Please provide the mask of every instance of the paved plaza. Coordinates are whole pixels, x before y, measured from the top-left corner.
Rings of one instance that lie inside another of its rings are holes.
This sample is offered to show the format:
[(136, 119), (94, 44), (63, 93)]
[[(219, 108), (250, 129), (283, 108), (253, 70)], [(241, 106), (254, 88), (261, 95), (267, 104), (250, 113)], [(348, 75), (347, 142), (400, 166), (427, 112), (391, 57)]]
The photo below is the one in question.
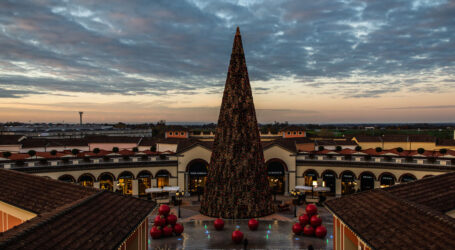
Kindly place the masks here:
[[(248, 240), (248, 249), (307, 249), (311, 245), (316, 249), (333, 249), (333, 226), (332, 217), (328, 211), (322, 207), (318, 207), (319, 213), (323, 220), (323, 224), (327, 229), (327, 235), (325, 239), (321, 239), (313, 237), (297, 236), (292, 233), (292, 225), (299, 220), (294, 215), (293, 207), (288, 211), (280, 212), (264, 217), (258, 219), (260, 225), (257, 231), (250, 231), (247, 226), (249, 220), (225, 220), (225, 228), (221, 231), (214, 230), (213, 223), (214, 219), (200, 214), (197, 198), (193, 197), (184, 200), (180, 210), (181, 213), (178, 222), (184, 225), (185, 229), (184, 233), (179, 237), (175, 236), (169, 238), (155, 239), (149, 238), (149, 249), (243, 249), (243, 244), (234, 244), (231, 240), (231, 234), (236, 228), (240, 229)], [(305, 204), (298, 207), (297, 214), (298, 216), (304, 213)], [(171, 205), (171, 212), (178, 214), (178, 208)], [(282, 200), (288, 200), (290, 197), (278, 197)], [(149, 229), (154, 224), (150, 221)], [(158, 214), (156, 210), (152, 214), (154, 215)]]

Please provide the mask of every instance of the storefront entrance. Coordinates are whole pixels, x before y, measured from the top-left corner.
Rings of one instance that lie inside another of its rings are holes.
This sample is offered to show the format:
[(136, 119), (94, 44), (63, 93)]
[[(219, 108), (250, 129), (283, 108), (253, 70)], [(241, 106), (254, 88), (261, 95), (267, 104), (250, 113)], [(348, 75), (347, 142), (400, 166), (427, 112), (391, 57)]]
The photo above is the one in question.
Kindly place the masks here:
[(170, 173), (168, 171), (164, 170), (161, 170), (157, 172), (156, 177), (157, 183), (157, 187), (161, 188), (165, 186), (169, 186), (169, 181)]
[(361, 191), (365, 191), (374, 189), (374, 184), (375, 178), (374, 174), (370, 173), (362, 173), (360, 176), (360, 189)]
[(323, 182), (323, 186), (331, 188), (329, 194), (331, 195), (335, 195), (336, 191), (336, 173), (332, 171), (325, 171), (322, 175)]
[(189, 183), (188, 190), (192, 195), (197, 194), (202, 194), (205, 187), (208, 172), (207, 171), (207, 162), (206, 162), (202, 160), (198, 160), (191, 163), (188, 167)]
[(142, 171), (137, 175), (139, 196), (146, 196), (146, 192), (145, 191), (146, 189), (151, 187), (151, 182), (152, 174), (148, 171)]
[(118, 180), (118, 188), (122, 194), (127, 195), (132, 195), (132, 181), (134, 177), (132, 173), (127, 171), (120, 173)]
[(380, 180), (380, 187), (383, 188), (391, 186), (395, 184), (395, 177), (391, 174), (385, 173), (381, 175)]
[(355, 193), (357, 184), (355, 181), (355, 175), (353, 172), (349, 171), (346, 171), (341, 174), (341, 178), (342, 194), (343, 195)]
[(91, 174), (84, 174), (79, 177), (78, 182), (80, 185), (88, 187), (93, 187), (93, 186), (95, 179)]
[(100, 185), (100, 189), (105, 190), (113, 191), (113, 185), (114, 177), (112, 174), (108, 173), (104, 173), (100, 175), (99, 179)]
[(277, 161), (272, 161), (267, 164), (268, 178), (270, 187), (273, 194), (284, 194), (285, 190), (285, 168), (281, 162)]
[(313, 186), (317, 181), (318, 173), (314, 170), (311, 169), (304, 172), (304, 179), (305, 186)]

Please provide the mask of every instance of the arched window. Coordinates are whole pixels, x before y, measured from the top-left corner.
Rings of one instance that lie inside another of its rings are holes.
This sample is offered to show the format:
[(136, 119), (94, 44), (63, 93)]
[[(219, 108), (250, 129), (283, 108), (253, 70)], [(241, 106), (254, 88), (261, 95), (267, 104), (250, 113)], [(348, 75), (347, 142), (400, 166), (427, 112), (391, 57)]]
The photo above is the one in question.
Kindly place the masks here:
[(414, 181), (418, 179), (412, 174), (408, 173), (405, 174), (401, 175), (400, 179), (399, 180), (400, 183), (404, 183)]
[(321, 175), (321, 176), (323, 180), (323, 186), (331, 188), (330, 189), (330, 194), (333, 195), (336, 193), (336, 183), (337, 173), (332, 170), (325, 170)]
[(285, 191), (285, 171), (286, 167), (284, 163), (284, 162), (276, 160), (272, 160), (267, 163), (267, 169), (269, 184), (271, 188), (271, 191), (275, 194), (283, 194)]
[(340, 174), (342, 189), (342, 195), (355, 193), (355, 192), (357, 188), (356, 178), (355, 174), (351, 171), (347, 170), (348, 171), (344, 171)]
[(395, 184), (396, 178), (393, 174), (389, 173), (382, 173), (379, 178), (381, 188), (387, 187), (391, 186)]

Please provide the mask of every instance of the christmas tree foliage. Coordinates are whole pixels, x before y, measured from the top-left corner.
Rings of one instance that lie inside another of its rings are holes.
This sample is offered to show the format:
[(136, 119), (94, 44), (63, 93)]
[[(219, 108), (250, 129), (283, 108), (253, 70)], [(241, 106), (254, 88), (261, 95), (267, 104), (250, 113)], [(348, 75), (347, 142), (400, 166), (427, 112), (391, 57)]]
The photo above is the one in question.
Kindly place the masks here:
[(201, 204), (201, 213), (212, 217), (233, 218), (250, 218), (268, 215), (274, 212), (264, 159), (257, 122), (253, 100), (239, 28), (238, 27), (235, 37), (218, 121), (210, 164), (208, 171), (208, 177), (203, 198)]

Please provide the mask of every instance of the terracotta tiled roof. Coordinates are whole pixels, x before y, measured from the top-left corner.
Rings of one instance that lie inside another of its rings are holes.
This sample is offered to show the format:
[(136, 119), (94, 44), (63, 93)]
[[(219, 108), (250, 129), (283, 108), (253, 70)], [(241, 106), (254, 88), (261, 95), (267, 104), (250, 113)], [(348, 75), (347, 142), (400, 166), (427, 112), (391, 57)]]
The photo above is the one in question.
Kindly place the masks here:
[(39, 213), (48, 212), (61, 206), (81, 199), (97, 192), (97, 190), (59, 181), (31, 175), (14, 171), (0, 169), (0, 181), (1, 185), (0, 200), (2, 201), (35, 213)]
[(385, 189), (378, 189), (341, 197), (337, 199), (330, 200), (325, 203), (327, 208), (339, 218), (357, 235), (374, 249), (455, 249), (455, 219), (444, 214), (445, 211), (455, 209), (455, 173), (450, 173), (399, 185)]
[(107, 191), (102, 191), (92, 188), (88, 188), (77, 185), (8, 170), (0, 170), (0, 182), (2, 186), (2, 192), (0, 192), (0, 200), (10, 204), (38, 214), (36, 217), (5, 232), (0, 234), (0, 249), (116, 249), (133, 231), (145, 218), (155, 206), (155, 203), (126, 196)]
[(289, 126), (288, 126), (280, 130), (280, 132), (293, 131), (305, 131), (305, 128), (303, 126), (291, 125)]

